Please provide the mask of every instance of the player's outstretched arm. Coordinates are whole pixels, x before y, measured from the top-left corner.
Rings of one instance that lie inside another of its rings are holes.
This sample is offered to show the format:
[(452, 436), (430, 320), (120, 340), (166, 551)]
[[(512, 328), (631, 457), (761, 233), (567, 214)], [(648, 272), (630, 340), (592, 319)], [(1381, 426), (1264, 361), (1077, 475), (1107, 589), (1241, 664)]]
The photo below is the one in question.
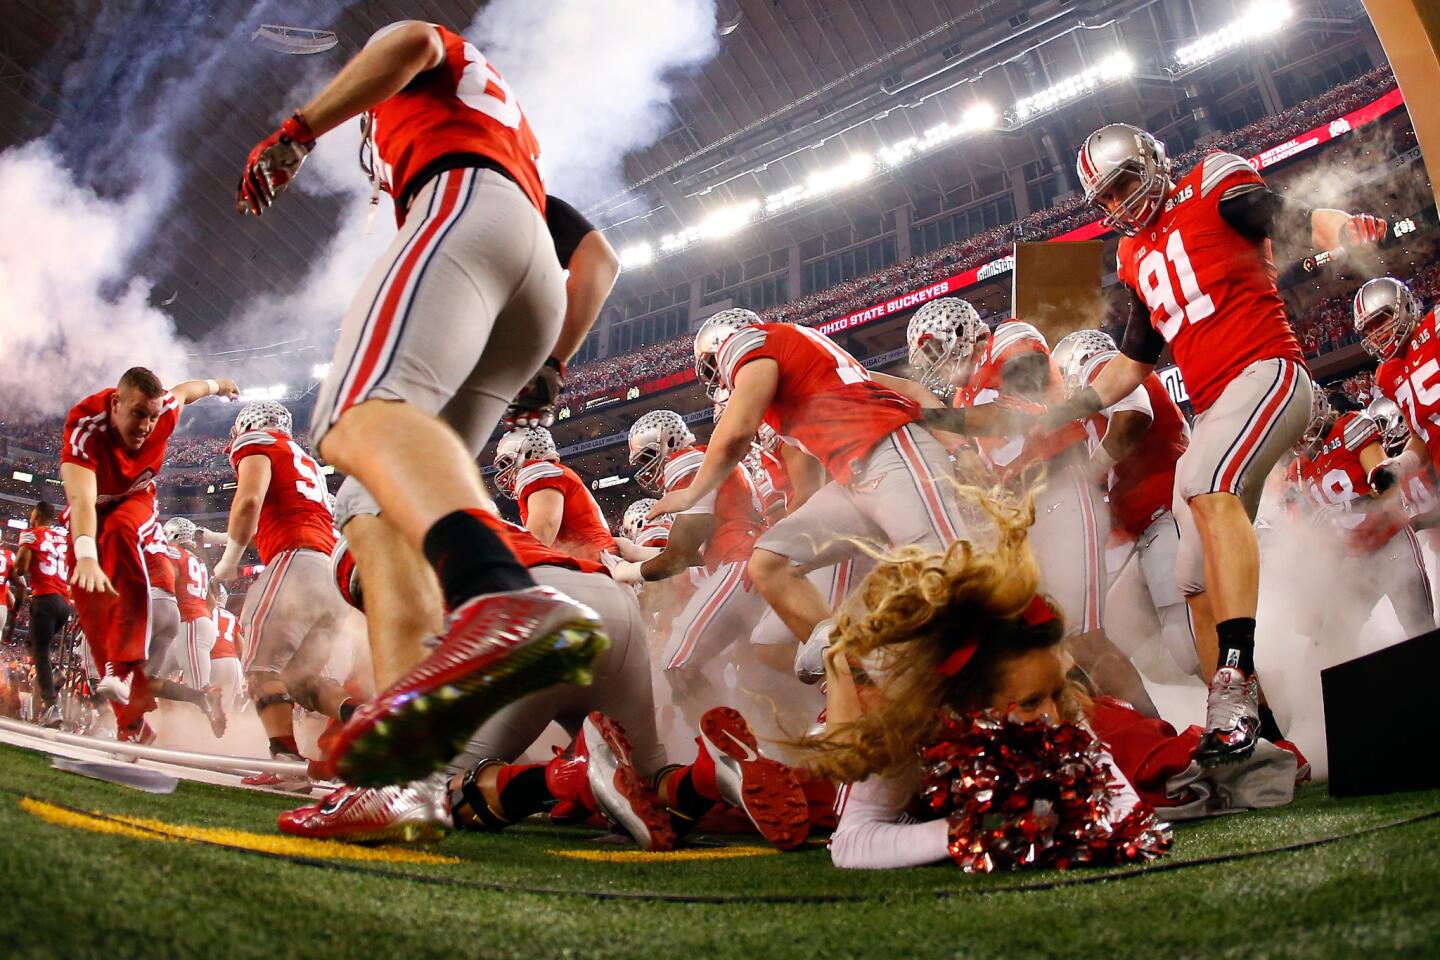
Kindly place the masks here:
[(218, 581), (232, 580), (236, 576), (243, 553), (256, 534), (261, 509), (271, 481), (273, 467), (265, 456), (247, 456), (240, 460), (237, 469), (237, 487), (232, 502), (227, 527), (227, 545), (214, 571), (214, 579)]
[(374, 107), (398, 93), (420, 73), (440, 66), (445, 60), (444, 44), (433, 24), (417, 21), (404, 21), (383, 29), (375, 34), (367, 44), (326, 87), (299, 111), (304, 118), (312, 135), (317, 138), (342, 123)]
[(1106, 432), (1088, 462), (1087, 471), (1095, 481), (1105, 477), (1114, 466), (1128, 458), (1140, 444), (1153, 423), (1153, 416), (1137, 410), (1116, 410), (1109, 415)]
[(239, 396), (239, 388), (235, 381), (229, 378), (200, 380), (188, 380), (175, 385), (171, 388), (171, 392), (184, 406), (209, 396), (220, 396), (228, 400), (233, 400)]
[(96, 537), (98, 526), (96, 510), (97, 482), (95, 472), (89, 468), (73, 462), (61, 462), (61, 478), (69, 510), (69, 525), (76, 562), (71, 582), (76, 588), (89, 593), (102, 592), (119, 595), (99, 564)]
[(924, 409), (945, 408), (945, 403), (933, 393), (922, 385), (911, 380), (872, 371), (871, 377), (873, 381), (893, 390), (914, 401)]
[(675, 517), (665, 548), (656, 556), (640, 565), (640, 576), (647, 581), (663, 580), (678, 575), (690, 567), (704, 564), (702, 549), (717, 525), (712, 514), (689, 514)]
[(690, 486), (665, 494), (652, 508), (646, 519), (654, 519), (666, 513), (679, 514), (688, 510), (710, 493), (716, 490), (746, 454), (777, 389), (779, 372), (778, 363), (768, 358), (759, 358), (746, 363), (735, 375), (734, 387), (724, 413), (714, 429), (699, 470)]
[(826, 478), (824, 466), (818, 459), (790, 443), (783, 443), (780, 448), (780, 456), (784, 462), (795, 495), (786, 505), (786, 511), (791, 514), (825, 484)]
[(1355, 214), (1332, 208), (1313, 208), (1257, 185), (1223, 198), (1218, 208), (1222, 217), (1235, 229), (1254, 237), (1288, 238), (1297, 241), (1308, 233), (1311, 247), (1321, 251), (1372, 246), (1384, 238), (1389, 225), (1384, 219), (1368, 214)]
[(1398, 455), (1383, 460), (1368, 470), (1367, 476), (1376, 496), (1383, 494), (1398, 484), (1401, 479), (1418, 470), (1427, 462), (1427, 449), (1424, 442), (1412, 433), (1403, 450)]

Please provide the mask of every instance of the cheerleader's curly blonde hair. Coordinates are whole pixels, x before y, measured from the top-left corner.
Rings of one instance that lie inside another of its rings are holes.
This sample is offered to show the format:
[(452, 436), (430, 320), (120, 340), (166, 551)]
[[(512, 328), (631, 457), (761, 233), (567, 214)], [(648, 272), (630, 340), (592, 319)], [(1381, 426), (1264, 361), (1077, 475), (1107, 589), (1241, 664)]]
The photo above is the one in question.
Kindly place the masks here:
[[(965, 492), (992, 517), (997, 535), (993, 544), (982, 547), (960, 540), (942, 554), (917, 547), (902, 548), (882, 558), (837, 617), (832, 643), (862, 667), (874, 684), (867, 692), (865, 712), (854, 722), (829, 726), (821, 736), (803, 738), (798, 745), (807, 753), (802, 765), (830, 779), (854, 783), (874, 773), (893, 776), (915, 766), (918, 748), (935, 740), (944, 705), (962, 711), (987, 707), (1004, 662), (1027, 651), (1052, 647), (1061, 642), (1063, 621), (1049, 600), (1045, 600), (1053, 617), (1037, 625), (1022, 616), (1036, 599), (1039, 572), (1026, 538), (1034, 516), (1033, 504), (1015, 505), (970, 489)], [(952, 674), (939, 670), (957, 649), (974, 643), (974, 653), (962, 669)], [(1079, 715), (1080, 703), (1069, 696), (1062, 709), (1070, 720)]]

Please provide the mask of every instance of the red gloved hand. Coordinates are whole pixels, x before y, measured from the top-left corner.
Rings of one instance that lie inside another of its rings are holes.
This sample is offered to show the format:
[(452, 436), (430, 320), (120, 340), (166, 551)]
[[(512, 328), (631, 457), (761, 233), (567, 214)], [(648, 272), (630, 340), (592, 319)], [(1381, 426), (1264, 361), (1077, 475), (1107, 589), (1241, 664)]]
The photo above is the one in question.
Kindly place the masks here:
[(279, 129), (253, 148), (249, 155), (237, 191), (236, 206), (238, 213), (260, 215), (288, 185), (294, 178), (309, 152), (315, 145), (315, 137), (303, 117), (297, 112), (284, 122)]
[(1385, 219), (1368, 214), (1357, 214), (1352, 216), (1342, 228), (1341, 235), (1342, 241), (1346, 247), (1372, 246), (1378, 243), (1387, 235), (1388, 223)]

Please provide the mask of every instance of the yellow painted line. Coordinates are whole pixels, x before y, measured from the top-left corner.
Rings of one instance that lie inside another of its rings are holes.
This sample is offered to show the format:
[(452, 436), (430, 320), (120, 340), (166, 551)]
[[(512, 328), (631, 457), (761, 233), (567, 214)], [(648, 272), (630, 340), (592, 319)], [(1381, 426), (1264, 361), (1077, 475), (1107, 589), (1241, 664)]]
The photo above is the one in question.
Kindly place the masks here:
[(113, 815), (94, 816), (60, 807), (26, 797), (19, 802), (23, 810), (51, 824), (94, 832), (164, 842), (193, 840), (234, 848), (280, 855), (376, 862), (420, 864), (458, 864), (459, 859), (398, 847), (366, 847), (334, 841), (306, 839), (281, 835), (257, 834), (239, 830), (167, 823), (162, 821)]
[(675, 862), (733, 859), (775, 855), (779, 852), (775, 848), (757, 847), (725, 847), (701, 849), (692, 848), (667, 852), (656, 852), (637, 850), (605, 850), (597, 849), (547, 850), (548, 855), (593, 862), (620, 863)]

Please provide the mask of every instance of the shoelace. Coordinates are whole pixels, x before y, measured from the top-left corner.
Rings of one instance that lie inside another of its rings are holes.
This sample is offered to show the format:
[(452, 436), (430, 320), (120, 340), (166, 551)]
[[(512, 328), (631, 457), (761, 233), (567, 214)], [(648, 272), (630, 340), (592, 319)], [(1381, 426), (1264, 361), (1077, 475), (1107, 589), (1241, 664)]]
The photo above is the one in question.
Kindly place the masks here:
[(1207, 727), (1212, 730), (1223, 729), (1232, 729), (1238, 726), (1240, 721), (1252, 715), (1254, 711), (1249, 694), (1249, 680), (1242, 678), (1238, 680), (1229, 680), (1219, 683), (1212, 683), (1207, 698)]

